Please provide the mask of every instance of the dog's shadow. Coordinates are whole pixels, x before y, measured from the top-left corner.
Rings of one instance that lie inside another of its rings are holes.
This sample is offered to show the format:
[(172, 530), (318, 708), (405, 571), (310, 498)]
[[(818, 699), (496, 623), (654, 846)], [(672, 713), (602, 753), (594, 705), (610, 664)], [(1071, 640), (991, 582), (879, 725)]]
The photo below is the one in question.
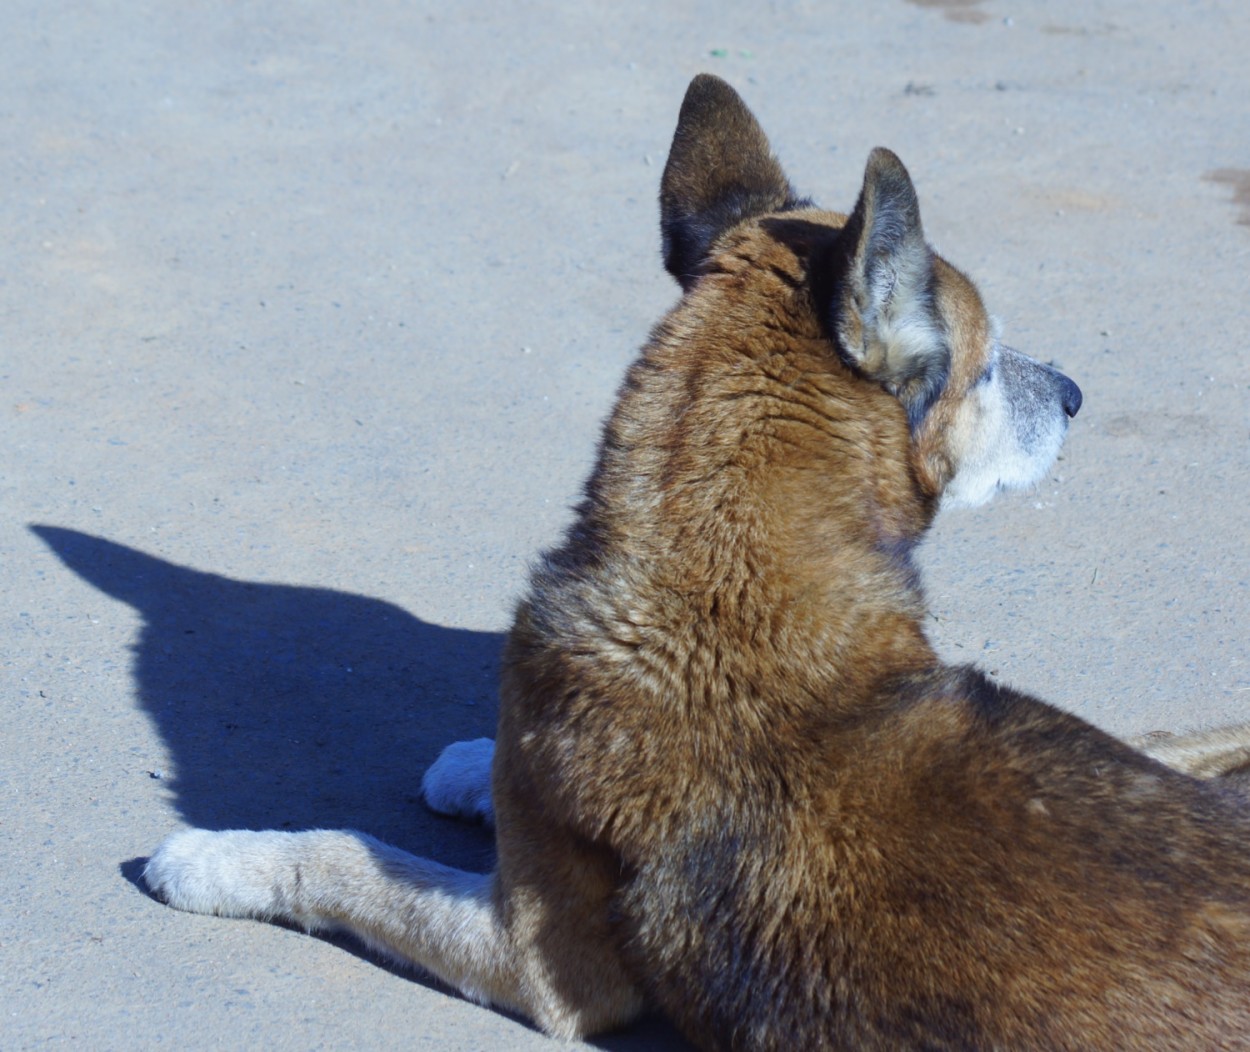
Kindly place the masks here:
[(138, 699), (168, 748), (171, 770), (152, 769), (170, 790), (178, 812), (187, 824), (207, 829), (356, 827), (423, 855), (437, 850), (441, 861), (469, 869), (489, 869), (493, 860), (492, 840), (480, 830), (431, 815), (420, 802), (420, 775), (446, 744), (459, 739), (494, 735), (499, 635), (427, 624), (390, 603), (329, 589), (241, 581), (181, 566), (101, 538), (54, 526), (31, 527), (68, 568), (102, 592), (133, 607), (142, 617), (141, 635), (133, 648), (132, 669)]
[[(171, 792), (176, 811), (188, 825), (210, 829), (356, 828), (420, 855), (482, 873), (494, 865), (493, 840), (485, 830), (433, 815), (420, 803), (420, 776), (448, 742), (494, 734), (500, 635), (428, 624), (390, 603), (335, 590), (236, 580), (174, 564), (108, 540), (69, 529), (40, 525), (31, 527), (69, 569), (110, 597), (132, 606), (142, 617), (141, 635), (133, 648), (132, 670), (138, 699), (168, 748), (171, 770), (151, 770)], [(611, 1052), (688, 1047), (666, 1022), (652, 1018), (592, 1043)], [(331, 938), (346, 949), (406, 975), (344, 938)], [(139, 887), (143, 859), (122, 863), (122, 873)]]

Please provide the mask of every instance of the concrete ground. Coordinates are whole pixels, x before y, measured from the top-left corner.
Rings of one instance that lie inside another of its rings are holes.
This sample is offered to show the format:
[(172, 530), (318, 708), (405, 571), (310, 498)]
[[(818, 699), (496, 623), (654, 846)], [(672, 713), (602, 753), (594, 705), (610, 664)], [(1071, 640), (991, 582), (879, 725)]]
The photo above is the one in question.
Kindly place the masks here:
[[(1119, 733), (1238, 720), (1250, 709), (1250, 377), (1246, 347), (1250, 258), (1250, 6), (1232, 1), (935, 0), (514, 4), (42, 2), (11, 0), (0, 45), (0, 509), (0, 838), (0, 1031), (4, 1048), (555, 1048), (520, 1021), (465, 1003), (423, 979), (385, 967), (353, 945), (268, 926), (182, 915), (148, 898), (138, 877), (144, 856), (177, 826), (354, 826), (463, 868), (490, 867), (490, 837), (426, 813), (416, 796), (421, 772), (447, 741), (492, 733), (496, 653), (529, 559), (562, 528), (624, 366), (676, 293), (660, 264), (654, 193), (687, 79), (709, 69), (734, 82), (760, 117), (797, 185), (831, 208), (851, 206), (870, 147), (889, 144), (912, 169), (932, 242), (979, 282), (1010, 343), (1064, 366), (1086, 393), (1062, 461), (1040, 489), (941, 520), (925, 553), (938, 644)], [(658, 1020), (596, 1042), (607, 1049), (684, 1048)]]

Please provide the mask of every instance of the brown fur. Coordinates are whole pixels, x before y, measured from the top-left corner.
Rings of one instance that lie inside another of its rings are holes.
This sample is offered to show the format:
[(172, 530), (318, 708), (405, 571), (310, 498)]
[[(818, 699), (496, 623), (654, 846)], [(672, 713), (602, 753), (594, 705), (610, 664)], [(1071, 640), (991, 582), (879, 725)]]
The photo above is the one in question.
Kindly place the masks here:
[[(507, 643), (493, 780), (499, 867), (491, 879), (454, 873), (352, 834), (182, 834), (160, 849), (147, 870), (152, 889), (183, 908), (342, 926), (484, 999), (521, 1010), (553, 1033), (572, 1037), (621, 1023), (658, 1004), (698, 1046), (710, 1049), (1250, 1049), (1250, 819), (1235, 780), (1202, 780), (1163, 765), (1068, 714), (938, 659), (923, 633), (924, 599), (910, 558), (948, 488), (982, 451), (997, 345), (974, 285), (925, 247), (909, 177), (893, 155), (877, 150), (851, 216), (816, 210), (793, 194), (748, 110), (723, 82), (701, 76), (688, 93), (662, 189), (667, 263), (686, 291), (627, 374), (574, 526), (538, 566)], [(1212, 740), (1155, 743), (1179, 766), (1210, 776), (1246, 765), (1244, 732)], [(1063, 422), (1080, 401), (1072, 382), (1032, 363), (1028, 411)]]

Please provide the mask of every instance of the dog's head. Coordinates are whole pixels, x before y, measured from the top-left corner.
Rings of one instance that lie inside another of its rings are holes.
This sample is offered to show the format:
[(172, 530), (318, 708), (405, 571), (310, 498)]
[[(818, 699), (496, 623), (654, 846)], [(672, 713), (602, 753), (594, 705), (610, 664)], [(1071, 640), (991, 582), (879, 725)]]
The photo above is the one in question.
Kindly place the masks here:
[(661, 223), (666, 267), (689, 292), (740, 242), (743, 229), (752, 226), (793, 247), (812, 304), (835, 355), (860, 379), (883, 387), (899, 401), (909, 420), (915, 473), (925, 489), (948, 505), (976, 505), (986, 501), (999, 489), (1034, 485), (1051, 466), (1081, 402), (1080, 388), (1062, 373), (1000, 343), (974, 284), (931, 250), (925, 241), (916, 193), (906, 169), (892, 152), (878, 148), (870, 154), (858, 202), (849, 217), (817, 210), (794, 192), (754, 117), (733, 89), (716, 77), (702, 74), (691, 83), (682, 107), (661, 187)]

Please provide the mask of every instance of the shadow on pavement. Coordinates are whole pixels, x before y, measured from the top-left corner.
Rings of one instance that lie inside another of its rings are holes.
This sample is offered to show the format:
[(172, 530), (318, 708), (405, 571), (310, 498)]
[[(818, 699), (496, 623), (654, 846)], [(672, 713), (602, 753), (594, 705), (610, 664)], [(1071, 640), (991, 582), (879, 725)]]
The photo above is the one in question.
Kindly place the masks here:
[(449, 841), (456, 857), (439, 860), (473, 870), (491, 867), (494, 848), (485, 832), (429, 814), (418, 796), (421, 774), (448, 742), (494, 734), (497, 667), (503, 636), (431, 625), (388, 603), (335, 590), (240, 581), (180, 566), (110, 541), (68, 529), (40, 525), (30, 527), (72, 571), (104, 593), (135, 608), (143, 616), (142, 634), (133, 649), (132, 670), (139, 701), (170, 750), (173, 770), (163, 773), (180, 816), (190, 825), (211, 829), (354, 827), (425, 855)]

